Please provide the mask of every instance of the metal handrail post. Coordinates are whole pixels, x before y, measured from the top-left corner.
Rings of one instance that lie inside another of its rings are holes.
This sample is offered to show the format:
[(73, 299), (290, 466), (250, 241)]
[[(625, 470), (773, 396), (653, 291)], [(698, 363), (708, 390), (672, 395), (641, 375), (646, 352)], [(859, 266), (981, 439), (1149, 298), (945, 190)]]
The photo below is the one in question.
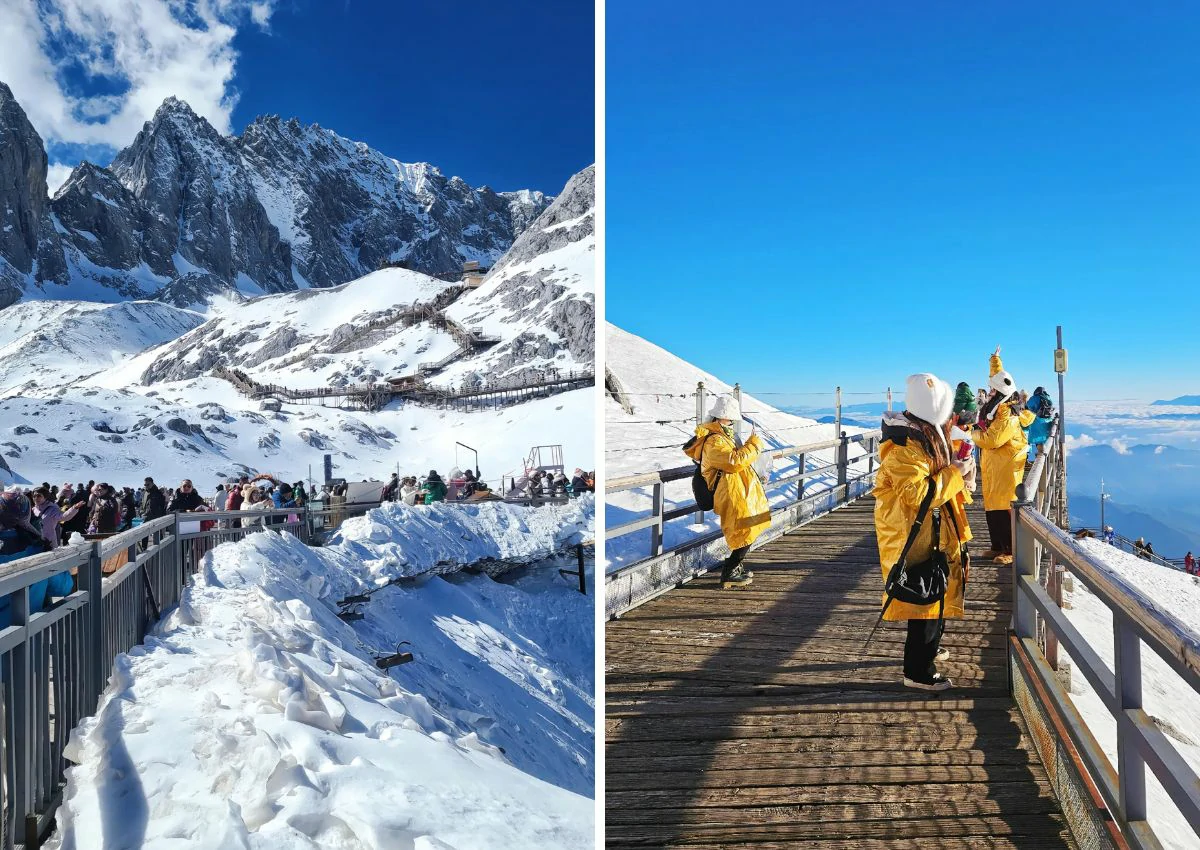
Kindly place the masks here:
[[(703, 424), (706, 402), (706, 393), (703, 381), (699, 381), (697, 385), (696, 394), (696, 427), (698, 428)], [(694, 516), (694, 520), (695, 524), (700, 525), (704, 523), (704, 511), (697, 511)]]
[(656, 519), (656, 523), (651, 528), (650, 557), (655, 557), (662, 554), (663, 550), (664, 524), (663, 518), (664, 510), (664, 485), (661, 481), (653, 485), (653, 499), (652, 516)]
[(1024, 575), (1036, 580), (1038, 562), (1037, 557), (1037, 540), (1034, 532), (1021, 530), (1019, 520), (1021, 511), (1034, 509), (1032, 502), (1028, 500), (1024, 483), (1017, 487), (1017, 501), (1013, 503), (1010, 513), (1011, 518), (1014, 559), (1012, 573), (1012, 628), (1018, 638), (1036, 638), (1036, 611), (1033, 606), (1025, 603), (1019, 587), (1020, 577)]
[(1146, 764), (1138, 746), (1129, 711), (1142, 708), (1141, 641), (1124, 614), (1114, 609), (1113, 614), (1114, 648), (1114, 676), (1119, 712), (1116, 717), (1119, 794), (1122, 818), (1128, 823), (1147, 820), (1146, 791)]
[(11, 650), (12, 698), (13, 711), (12, 720), (14, 735), (13, 745), (14, 785), (9, 791), (13, 801), (14, 826), (21, 825), (28, 834), (28, 819), (34, 808), (33, 792), (34, 748), (32, 708), (33, 664), (29, 633), (27, 628), (30, 615), (29, 589), (26, 585), (12, 594), (10, 603), (11, 623), (24, 629), (25, 633), (21, 642)]
[(103, 618), (103, 583), (101, 541), (93, 541), (87, 564), (78, 569), (79, 588), (88, 594), (84, 627), (87, 637), (83, 649), (85, 656), (83, 662), (87, 685), (86, 692), (88, 705), (95, 704), (103, 690), (107, 680), (104, 655), (105, 639), (105, 626)]
[(850, 496), (848, 484), (848, 440), (845, 433), (841, 431), (839, 444), (837, 448), (837, 488), (841, 492), (840, 496), (835, 495), (835, 502), (850, 502)]

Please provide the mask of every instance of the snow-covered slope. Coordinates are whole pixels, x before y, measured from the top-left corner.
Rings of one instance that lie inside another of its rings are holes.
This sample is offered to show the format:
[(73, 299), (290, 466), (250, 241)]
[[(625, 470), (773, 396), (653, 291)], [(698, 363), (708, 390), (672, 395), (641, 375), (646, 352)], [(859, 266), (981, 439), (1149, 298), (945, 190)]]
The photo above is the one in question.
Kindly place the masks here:
[[(392, 586), (386, 581), (409, 572), (402, 563), (363, 565), (358, 549), (384, 528), (398, 551), (422, 551), (441, 561), (463, 557), (458, 527), (440, 534), (433, 523), (412, 531), (405, 519), (422, 510), (390, 505), (346, 532), (335, 546), (311, 550), (289, 536), (268, 532), (214, 550), (179, 606), (134, 653), (122, 657), (96, 714), (72, 735), (68, 783), (53, 847), (83, 847), (102, 834), (109, 845), (151, 848), (199, 847), (464, 850), (594, 847), (594, 630), (591, 604), (546, 564), (497, 581), (483, 575), (426, 576)], [(473, 555), (493, 558), (533, 543), (549, 550), (563, 540), (562, 527), (591, 527), (591, 500), (564, 508), (523, 509), (502, 505), (478, 505)], [(337, 619), (337, 599), (376, 589), (361, 621), (349, 624)], [(392, 654), (403, 640), (416, 659), (387, 673), (375, 668), (374, 657)]]
[[(733, 386), (643, 339), (606, 323), (605, 401), (605, 480), (639, 473), (678, 467), (690, 463), (680, 448), (693, 435), (696, 423), (696, 387), (703, 380), (707, 396), (705, 413), (718, 395), (733, 395)], [(835, 426), (786, 413), (749, 394), (742, 393), (743, 436), (748, 436), (753, 425), (774, 449), (826, 441), (835, 438)], [(646, 515), (651, 508), (649, 487), (606, 496), (606, 524), (611, 527)], [(608, 570), (646, 556), (648, 531), (608, 541), (605, 552)], [(668, 547), (718, 528), (711, 512), (704, 526), (678, 520), (667, 524), (663, 540)], [(666, 484), (665, 497), (668, 508), (693, 501), (689, 480)], [(790, 459), (778, 463), (772, 472), (772, 479), (796, 473), (795, 462)], [(773, 502), (780, 503), (795, 498), (795, 487), (768, 490)], [(833, 451), (810, 454), (808, 468), (833, 462)], [(831, 482), (817, 476), (806, 481), (806, 494), (815, 493)], [(863, 429), (846, 427), (847, 434), (856, 434)]]
[[(1200, 770), (1200, 698), (1180, 677), (1148, 649), (1142, 649), (1142, 684), (1144, 709), (1157, 721), (1157, 725), (1198, 774)], [(1200, 578), (1155, 565), (1096, 540), (1084, 540), (1073, 543), (1101, 559), (1109, 567), (1149, 596), (1161, 610), (1200, 636)], [(1072, 590), (1063, 597), (1067, 616), (1111, 671), (1114, 664), (1112, 614), (1105, 604), (1076, 579)], [(1167, 850), (1195, 850), (1198, 837), (1147, 769), (1148, 812), (1151, 825)], [(1116, 731), (1113, 717), (1080, 672), (1071, 676), (1071, 698), (1115, 768), (1117, 764)]]
[(176, 339), (204, 322), (204, 316), (157, 302), (135, 301), (112, 305), (70, 301), (37, 301), (18, 304), (0, 312), (0, 388), (7, 392), (19, 389), (56, 389), (82, 376), (106, 370), (145, 350)]
[[(538, 234), (573, 233), (564, 247), (556, 237), (519, 245), (520, 261), (568, 284), (547, 283), (552, 302), (513, 303), (500, 282), (488, 294), (468, 292), (412, 270), (384, 269), (339, 287), (279, 294), (247, 301), (227, 293), (208, 301), (204, 315), (162, 304), (138, 302), (110, 307), (73, 303), (30, 303), (0, 311), (0, 342), (12, 349), (0, 389), (0, 459), (0, 481), (107, 480), (115, 485), (134, 485), (148, 474), (167, 482), (186, 476), (205, 489), (242, 470), (268, 471), (291, 482), (321, 472), (324, 453), (334, 454), (335, 476), (386, 479), (391, 471), (418, 475), (467, 463), (456, 442), (478, 448), (485, 480), (498, 487), (502, 475), (519, 474), (531, 445), (563, 444), (567, 468), (594, 468), (594, 396), (590, 387), (503, 408), (468, 412), (395, 402), (376, 414), (285, 401), (277, 413), (239, 394), (232, 384), (213, 376), (214, 367), (238, 368), (260, 383), (299, 389), (360, 383), (414, 374), (420, 365), (451, 358), (450, 367), (427, 378), (442, 388), (473, 386), (494, 378), (536, 378), (535, 364), (557, 364), (564, 370), (590, 368), (594, 322), (594, 271), (590, 223), (554, 229), (566, 211), (590, 208), (590, 175), (582, 173), (533, 229)], [(465, 304), (473, 322), (494, 310), (503, 317), (506, 343), (490, 348), (463, 350), (441, 317)], [(532, 355), (518, 347), (525, 338), (543, 341)], [(561, 265), (561, 251), (580, 250), (569, 267)]]
[[(406, 308), (419, 304), (435, 305), (451, 285), (420, 273), (397, 269), (384, 269), (339, 287), (267, 296), (225, 308), (214, 307), (215, 315), (207, 323), (166, 346), (145, 353), (105, 379), (106, 385), (122, 385), (138, 379), (150, 384), (194, 378), (209, 374), (216, 365), (240, 369), (261, 383), (275, 383), (294, 389), (362, 383), (368, 378), (383, 379), (416, 372), (418, 361), (435, 361), (459, 348), (450, 335), (425, 323), (410, 327), (400, 322), (390, 323)], [(371, 322), (384, 326), (374, 330), (367, 327)]]
[(542, 376), (553, 370), (563, 373), (593, 368), (595, 347), (594, 222), (595, 194), (595, 167), (591, 166), (574, 176), (551, 206), (523, 234), (478, 288), (453, 305), (446, 314), (463, 325), (479, 327), (502, 342), (474, 361), (457, 365), (447, 371), (447, 379), (474, 386), (491, 378), (514, 379)]

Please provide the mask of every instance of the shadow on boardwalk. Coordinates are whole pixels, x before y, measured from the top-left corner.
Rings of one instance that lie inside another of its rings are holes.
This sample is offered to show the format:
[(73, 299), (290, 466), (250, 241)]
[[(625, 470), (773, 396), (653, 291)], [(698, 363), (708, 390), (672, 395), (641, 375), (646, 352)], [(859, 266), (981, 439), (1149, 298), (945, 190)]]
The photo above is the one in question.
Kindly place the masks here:
[(878, 612), (881, 582), (870, 500), (862, 500), (766, 546), (748, 559), (755, 583), (743, 591), (720, 592), (714, 578), (704, 577), (636, 609), (606, 628), (607, 678), (606, 831), (608, 848), (642, 847), (843, 848), (957, 847), (1052, 848), (1073, 846), (1034, 750), (1007, 690), (1005, 631), (1009, 617), (1008, 569), (979, 564), (973, 571), (966, 619), (949, 622), (945, 644), (953, 655), (945, 668), (960, 687), (942, 695), (917, 694), (901, 686), (902, 624), (882, 626), (870, 645), (863, 644)]

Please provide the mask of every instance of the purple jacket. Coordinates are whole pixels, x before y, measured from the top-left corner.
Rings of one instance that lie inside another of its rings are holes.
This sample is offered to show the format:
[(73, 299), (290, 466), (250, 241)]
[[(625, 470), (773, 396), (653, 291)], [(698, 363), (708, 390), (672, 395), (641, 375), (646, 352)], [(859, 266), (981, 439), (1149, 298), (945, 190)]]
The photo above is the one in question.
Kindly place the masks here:
[(33, 510), (33, 516), (40, 521), (42, 537), (56, 548), (60, 545), (60, 532), (59, 523), (63, 515), (56, 503), (46, 500), (40, 510), (36, 506)]

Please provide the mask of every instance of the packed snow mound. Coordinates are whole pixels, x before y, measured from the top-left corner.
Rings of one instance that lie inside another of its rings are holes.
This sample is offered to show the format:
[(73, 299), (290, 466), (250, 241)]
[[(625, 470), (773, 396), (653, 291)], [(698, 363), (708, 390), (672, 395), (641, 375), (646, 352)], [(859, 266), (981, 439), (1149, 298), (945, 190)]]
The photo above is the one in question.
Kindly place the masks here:
[(57, 388), (76, 380), (81, 376), (106, 370), (145, 350), (177, 339), (203, 323), (203, 316), (162, 303), (147, 301), (136, 301), (113, 304), (73, 301), (30, 301), (0, 311), (0, 385), (10, 390), (21, 386)]
[[(109, 846), (291, 848), (488, 848), (593, 848), (594, 719), (591, 603), (546, 568), (506, 584), (482, 575), (429, 576), (379, 589), (364, 610), (366, 619), (350, 624), (337, 619), (336, 600), (380, 587), (360, 563), (348, 531), (340, 545), (312, 550), (290, 536), (265, 531), (213, 550), (181, 602), (139, 649), (121, 657), (96, 714), (74, 730), (68, 754), (79, 766), (71, 768), (52, 848), (80, 847), (101, 834)], [(398, 641), (409, 641), (416, 660), (385, 673), (373, 664), (375, 656), (392, 654)], [(439, 540), (429, 542), (436, 555), (452, 556)]]
[(550, 504), (533, 511), (521, 506), (497, 502), (454, 504), (441, 503), (415, 507), (391, 503), (360, 517), (348, 518), (330, 542), (354, 554), (367, 576), (383, 580), (432, 572), (453, 572), (465, 565), (482, 564), (489, 572), (504, 573), (515, 563), (528, 563), (548, 558), (569, 546), (592, 541), (594, 533), (594, 495), (588, 493), (563, 505)]
[[(1151, 563), (1095, 539), (1072, 542), (1105, 563), (1110, 569), (1148, 596), (1154, 606), (1200, 638), (1200, 578)], [(1196, 773), (1200, 774), (1200, 729), (1195, 721), (1200, 714), (1200, 697), (1171, 669), (1143, 644), (1142, 657), (1143, 707)], [(1114, 670), (1112, 611), (1077, 578), (1063, 598), (1067, 617), (1109, 668)], [(1194, 850), (1197, 836), (1147, 769), (1148, 817), (1157, 837), (1168, 850)], [(1114, 767), (1117, 763), (1116, 728), (1111, 714), (1080, 672), (1071, 676), (1071, 698)]]
[(591, 369), (595, 358), (595, 167), (591, 166), (572, 177), (561, 194), (516, 241), (480, 286), (448, 309), (447, 315), (466, 326), (478, 328), (501, 342), (481, 356), (448, 369), (444, 380), (474, 387), (491, 379), (537, 378), (556, 371), (561, 373)]

